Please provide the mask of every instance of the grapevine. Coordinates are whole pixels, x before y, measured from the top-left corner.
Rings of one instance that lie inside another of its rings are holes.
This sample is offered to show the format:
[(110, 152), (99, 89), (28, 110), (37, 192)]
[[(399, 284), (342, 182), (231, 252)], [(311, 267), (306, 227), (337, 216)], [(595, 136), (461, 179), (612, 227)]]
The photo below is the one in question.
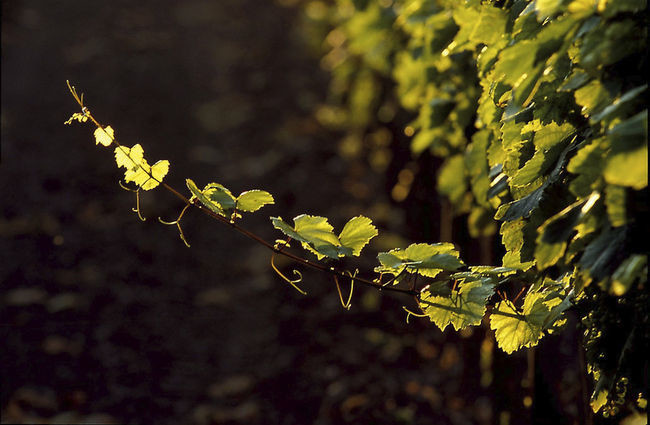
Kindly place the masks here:
[[(498, 234), (506, 251), (500, 265), (467, 266), (452, 243), (416, 243), (379, 253), (373, 274), (345, 269), (340, 259), (357, 257), (379, 232), (369, 217), (354, 216), (336, 232), (326, 217), (302, 214), (290, 220), (269, 217), (281, 237), (271, 244), (241, 225), (245, 213), (254, 214), (276, 200), (269, 192), (253, 188), (237, 195), (215, 181), (202, 186), (187, 178), (187, 194), (163, 182), (171, 166), (165, 159), (149, 165), (140, 144), (129, 147), (118, 142), (114, 128), (100, 124), (71, 84), (67, 85), (81, 109), (65, 123), (91, 121), (97, 145), (114, 146), (116, 164), (125, 170), (123, 187), (136, 193), (136, 211), (141, 218), (140, 192), (162, 187), (184, 203), (177, 220), (162, 223), (176, 226), (183, 243), (190, 245), (180, 223), (188, 212), (196, 209), (271, 250), (271, 269), (301, 294), (302, 273), (295, 269), (289, 278), (273, 262), (278, 255), (331, 276), (343, 308), (350, 309), (356, 284), (413, 298), (421, 311), (405, 309), (407, 316), (426, 317), (442, 330), (451, 325), (456, 330), (480, 325), (487, 314), (498, 345), (506, 354), (538, 344), (544, 336), (562, 330), (568, 309), (575, 310), (581, 319), (588, 370), (594, 379), (592, 411), (614, 416), (623, 404), (644, 411), (647, 407), (644, 376), (649, 336), (647, 257), (641, 238), (648, 226), (638, 215), (647, 208), (647, 132), (645, 35), (647, 31), (646, 1), (634, 0), (619, 2), (581, 0), (548, 2), (512, 1), (480, 2), (340, 0), (325, 18), (337, 40), (323, 62), (333, 74), (333, 109), (319, 114), (323, 123), (350, 130), (349, 139), (379, 132), (388, 112), (398, 107), (412, 111), (417, 117), (403, 128), (415, 157), (428, 154), (442, 158), (436, 189), (449, 200), (456, 215), (466, 215), (471, 236)], [(408, 184), (399, 182), (392, 194), (397, 201), (408, 195)], [(349, 282), (347, 298), (340, 283)]]

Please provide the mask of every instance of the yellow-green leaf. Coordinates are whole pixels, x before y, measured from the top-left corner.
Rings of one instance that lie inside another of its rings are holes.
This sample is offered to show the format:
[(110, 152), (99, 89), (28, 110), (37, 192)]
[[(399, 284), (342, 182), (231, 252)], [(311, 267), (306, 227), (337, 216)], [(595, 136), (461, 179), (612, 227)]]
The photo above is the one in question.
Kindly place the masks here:
[(125, 180), (128, 182), (133, 182), (144, 190), (150, 190), (158, 186), (168, 172), (169, 168), (169, 163), (167, 160), (157, 161), (153, 166), (149, 166), (146, 160), (143, 159), (139, 165), (133, 169), (130, 169), (125, 172)]
[(86, 122), (88, 119), (88, 117), (82, 113), (75, 112), (66, 122), (65, 120), (64, 124), (69, 125), (75, 120), (79, 122)]
[(354, 256), (359, 256), (362, 249), (373, 237), (377, 236), (378, 231), (369, 218), (362, 216), (357, 216), (347, 222), (339, 236), (339, 240), (343, 246), (349, 248)]
[(104, 146), (109, 146), (113, 143), (114, 137), (114, 131), (111, 126), (107, 126), (103, 128), (97, 128), (94, 133), (95, 138), (96, 140), (96, 144), (101, 144)]
[(241, 211), (253, 212), (261, 208), (266, 205), (274, 204), (274, 199), (272, 195), (268, 192), (260, 190), (250, 190), (241, 193), (236, 199), (236, 208)]
[(122, 145), (115, 148), (115, 159), (118, 167), (123, 167), (129, 170), (133, 170), (141, 164), (143, 160), (143, 148), (139, 143), (130, 148)]
[(485, 313), (487, 300), (494, 292), (494, 284), (484, 282), (488, 278), (461, 283), (459, 289), (451, 291), (450, 296), (443, 296), (436, 293), (437, 291), (431, 292), (425, 289), (422, 293), (420, 305), (426, 315), (443, 331), (450, 323), (456, 331), (463, 329), (469, 326), (476, 326), (480, 324)]

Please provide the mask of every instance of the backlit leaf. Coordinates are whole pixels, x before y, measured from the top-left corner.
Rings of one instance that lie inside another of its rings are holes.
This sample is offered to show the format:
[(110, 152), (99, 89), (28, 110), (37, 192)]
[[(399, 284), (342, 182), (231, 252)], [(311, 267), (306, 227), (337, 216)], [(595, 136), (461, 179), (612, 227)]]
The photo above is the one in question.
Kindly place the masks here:
[(456, 203), (461, 200), (467, 189), (466, 183), (464, 158), (463, 155), (456, 155), (446, 160), (439, 174), (437, 186), (440, 193), (446, 195), (452, 203)]
[(454, 245), (449, 243), (444, 243), (430, 244), (421, 243), (417, 244), (412, 244), (405, 249), (398, 248), (390, 251), (378, 254), (378, 258), (382, 266), (375, 270), (384, 273), (390, 273), (394, 275), (398, 275), (404, 271), (411, 273), (417, 273), (429, 277), (434, 277), (444, 270), (450, 271), (454, 271), (463, 266), (463, 262), (458, 257), (458, 253), (455, 249)]
[(339, 236), (339, 239), (342, 246), (350, 249), (353, 255), (358, 256), (363, 248), (373, 237), (377, 236), (378, 231), (369, 218), (362, 216), (358, 216), (349, 220), (344, 227)]
[(337, 258), (341, 255), (339, 248), (341, 244), (338, 238), (333, 232), (333, 227), (328, 223), (327, 218), (302, 214), (294, 218), (294, 226), (293, 228), (282, 220), (280, 217), (272, 217), (271, 220), (275, 228), (296, 240), (301, 241), (303, 247), (313, 253), (320, 259), (326, 256), (332, 258)]
[(256, 211), (266, 205), (274, 204), (274, 200), (272, 195), (268, 192), (260, 190), (250, 190), (241, 193), (236, 199), (236, 208), (241, 211), (252, 212)]
[(115, 159), (118, 167), (123, 167), (128, 170), (132, 170), (138, 167), (142, 163), (144, 154), (142, 146), (140, 144), (136, 144), (131, 149), (123, 145), (115, 148)]
[(236, 198), (232, 194), (229, 189), (218, 183), (210, 183), (206, 185), (202, 192), (211, 202), (217, 204), (223, 210), (231, 210), (235, 208), (236, 204)]
[(212, 211), (222, 216), (226, 216), (224, 211), (219, 204), (215, 203), (206, 196), (203, 191), (199, 190), (195, 183), (190, 179), (186, 179), (186, 184), (193, 196), (192, 198), (198, 199), (200, 203)]
[(513, 305), (511, 301), (505, 300), (498, 303), (493, 310), (490, 319), (490, 326), (495, 332), (497, 343), (502, 350), (509, 354), (523, 347), (531, 347), (537, 344), (545, 329), (549, 327), (554, 323), (547, 322), (551, 308), (544, 302), (549, 298), (549, 295), (541, 292), (532, 292), (525, 297), (521, 312)]
[(84, 114), (83, 113), (75, 112), (68, 120), (63, 123), (67, 125), (73, 124), (72, 123), (72, 121), (77, 121), (82, 123), (87, 121), (88, 117)]
[(143, 148), (139, 143), (130, 148), (122, 145), (115, 148), (115, 159), (118, 166), (126, 169), (125, 174), (125, 181), (134, 183), (139, 186), (144, 190), (150, 190), (158, 186), (169, 171), (169, 162), (166, 160), (158, 161), (151, 167), (144, 157)]
[(426, 315), (443, 331), (450, 323), (456, 330), (460, 330), (470, 326), (479, 326), (486, 311), (486, 303), (489, 298), (494, 292), (494, 284), (490, 283), (485, 283), (482, 279), (459, 283), (459, 289), (451, 291), (450, 296), (440, 296), (425, 289), (422, 293), (420, 305)]
[(107, 126), (103, 128), (97, 128), (94, 133), (95, 141), (96, 139), (96, 144), (101, 144), (104, 146), (108, 146), (112, 144), (114, 139), (114, 131), (111, 126)]

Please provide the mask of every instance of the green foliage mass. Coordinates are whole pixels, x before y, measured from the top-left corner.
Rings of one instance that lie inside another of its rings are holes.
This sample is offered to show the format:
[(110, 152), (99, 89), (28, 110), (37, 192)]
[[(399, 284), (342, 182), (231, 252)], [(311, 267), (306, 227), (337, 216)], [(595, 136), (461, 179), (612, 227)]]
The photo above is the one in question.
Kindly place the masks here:
[[(506, 251), (501, 264), (530, 276), (528, 290), (519, 302), (501, 300), (494, 306), (490, 321), (500, 348), (507, 352), (535, 345), (544, 334), (551, 332), (571, 305), (583, 322), (589, 369), (596, 382), (591, 406), (609, 416), (621, 405), (646, 396), (638, 372), (643, 366), (633, 354), (648, 344), (648, 309), (640, 300), (647, 300), (647, 256), (640, 237), (648, 228), (639, 214), (647, 209), (648, 171), (646, 55), (647, 21), (646, 0), (462, 1), (430, 0), (361, 1), (337, 0), (323, 20), (333, 28), (327, 37), (334, 40), (324, 62), (332, 74), (332, 106), (339, 114), (322, 115), (323, 122), (356, 134), (383, 125), (385, 111), (397, 105), (416, 114), (404, 131), (412, 136), (410, 148), (415, 158), (426, 151), (445, 160), (438, 173), (437, 190), (453, 204), (456, 214), (469, 214), (469, 231), (473, 237), (499, 231)], [(456, 329), (479, 323), (496, 285), (494, 279), (473, 273), (451, 287), (433, 282), (422, 291), (421, 308), (441, 330), (450, 324)], [(462, 263), (447, 262), (458, 255), (434, 253), (434, 245), (420, 244), (380, 254), (378, 272), (394, 274), (396, 283), (411, 273), (434, 278), (443, 270), (453, 273)], [(628, 340), (615, 338), (616, 333), (631, 335)], [(442, 260), (436, 263), (435, 255), (448, 255)], [(628, 309), (612, 309), (623, 303)], [(348, 121), (333, 118), (347, 115)]]

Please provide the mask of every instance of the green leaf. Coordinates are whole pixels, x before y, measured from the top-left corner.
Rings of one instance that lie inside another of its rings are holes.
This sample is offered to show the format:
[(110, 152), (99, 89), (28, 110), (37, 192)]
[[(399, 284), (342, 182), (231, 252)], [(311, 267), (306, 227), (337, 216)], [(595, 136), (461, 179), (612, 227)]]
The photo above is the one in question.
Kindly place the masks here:
[(287, 236), (295, 240), (302, 242), (306, 242), (308, 241), (295, 231), (290, 225), (283, 221), (281, 217), (270, 217), (273, 227), (283, 232)]
[(623, 226), (615, 228), (606, 228), (586, 247), (582, 256), (579, 261), (579, 265), (590, 272), (589, 274), (597, 283), (611, 275), (616, 268), (622, 261), (624, 257), (628, 226)]
[(508, 276), (516, 274), (520, 271), (519, 269), (506, 267), (492, 266), (471, 266), (470, 269), (471, 273), (476, 274), (489, 276), (502, 277)]
[(503, 267), (513, 268), (517, 269), (526, 270), (533, 266), (532, 257), (529, 252), (523, 252), (525, 247), (530, 243), (528, 234), (529, 230), (526, 226), (526, 221), (522, 218), (517, 220), (503, 222), (500, 231), (502, 238), (502, 242), (507, 251), (502, 260)]
[(460, 201), (464, 195), (467, 189), (465, 174), (464, 156), (459, 154), (447, 159), (441, 169), (438, 179), (437, 185), (439, 193), (446, 195), (450, 200), (454, 204)]
[(551, 149), (559, 145), (569, 137), (574, 134), (575, 129), (570, 123), (564, 123), (560, 125), (554, 122), (552, 122), (546, 125), (543, 125), (535, 132), (533, 141), (536, 148), (543, 151)]
[(627, 223), (626, 206), (626, 189), (620, 186), (608, 185), (605, 190), (605, 203), (609, 220), (613, 227), (619, 227)]
[(615, 153), (607, 160), (607, 164), (604, 171), (604, 176), (606, 181), (611, 184), (630, 187), (637, 190), (647, 187), (648, 183), (648, 146), (643, 146), (634, 151), (626, 151)]
[(579, 200), (565, 208), (561, 211), (546, 220), (539, 229), (540, 238), (537, 243), (541, 242), (549, 244), (553, 244), (566, 241), (571, 237), (574, 232), (576, 227), (580, 221), (591, 209), (601, 196), (598, 192), (594, 192), (588, 198)]
[(398, 248), (390, 251), (378, 254), (378, 258), (382, 266), (375, 269), (381, 273), (390, 273), (396, 276), (400, 274), (405, 270), (410, 273), (417, 273), (427, 277), (434, 277), (444, 270), (450, 271), (454, 271), (463, 266), (463, 262), (458, 258), (459, 254), (451, 243), (444, 243), (430, 244), (421, 243), (417, 244), (412, 244), (405, 249)]
[(150, 190), (158, 186), (162, 181), (168, 172), (170, 163), (166, 160), (158, 161), (151, 167), (143, 156), (143, 149), (141, 145), (137, 144), (130, 148), (123, 146), (117, 146), (115, 149), (115, 159), (118, 167), (126, 168), (125, 175), (125, 181), (134, 183), (139, 186), (144, 190)]
[(605, 16), (610, 17), (622, 12), (639, 12), (644, 10), (647, 6), (646, 0), (619, 0), (613, 1), (599, 2), (598, 5), (599, 12), (600, 12)]
[(490, 283), (485, 283), (483, 279), (479, 279), (459, 284), (459, 289), (451, 291), (450, 296), (441, 296), (436, 294), (437, 291), (429, 292), (428, 289), (423, 290), (420, 305), (426, 315), (443, 331), (450, 323), (456, 331), (463, 329), (469, 326), (479, 326), (486, 311), (486, 303), (488, 299), (494, 292), (494, 284)]
[(508, 106), (516, 109), (527, 106), (535, 92), (539, 88), (538, 79), (542, 77), (548, 62), (552, 70), (555, 63), (551, 56), (559, 57), (570, 44), (572, 35), (578, 21), (568, 17), (548, 21), (532, 40), (521, 40), (508, 46), (500, 53), (499, 58), (494, 68), (495, 77), (496, 81), (502, 81), (511, 86), (513, 91), (513, 98), (509, 102)]
[(454, 40), (454, 53), (463, 49), (473, 50), (477, 45), (482, 44), (491, 45), (497, 42), (504, 35), (507, 18), (505, 11), (501, 9), (488, 4), (483, 5), (467, 3), (467, 7), (455, 7), (453, 17), (455, 22), (460, 28)]
[(347, 222), (339, 236), (339, 239), (342, 246), (348, 248), (352, 251), (352, 255), (359, 256), (361, 251), (370, 240), (378, 234), (376, 227), (372, 224), (372, 220), (363, 216), (358, 216), (351, 219)]
[(205, 186), (203, 190), (199, 190), (195, 183), (190, 179), (186, 179), (186, 185), (193, 195), (193, 198), (197, 199), (205, 206), (219, 215), (226, 216), (226, 211), (234, 209), (236, 204), (236, 199), (227, 188), (220, 184), (216, 183), (210, 183)]
[(186, 179), (186, 184), (188, 188), (192, 194), (192, 199), (198, 199), (200, 203), (212, 211), (222, 216), (226, 216), (226, 215), (220, 204), (214, 202), (209, 198), (205, 195), (203, 191), (199, 190), (195, 183), (190, 179)]
[(564, 10), (564, 0), (536, 0), (534, 4), (538, 15), (538, 20), (541, 21), (554, 15)]
[(611, 140), (612, 150), (606, 162), (604, 173), (605, 180), (611, 184), (630, 187), (639, 190), (648, 186), (648, 155), (647, 132), (647, 109), (638, 114), (618, 124), (607, 132)]
[(326, 256), (332, 258), (337, 258), (341, 255), (339, 251), (340, 243), (339, 239), (334, 235), (332, 226), (328, 223), (327, 218), (302, 214), (294, 218), (294, 226), (293, 228), (286, 223), (279, 217), (270, 217), (274, 227), (292, 238), (301, 242), (303, 247), (314, 254), (320, 259)]
[(491, 236), (495, 234), (497, 230), (496, 222), (493, 218), (494, 210), (481, 207), (473, 207), (467, 219), (467, 225), (471, 238), (477, 238), (485, 236)]
[(647, 89), (647, 84), (631, 89), (613, 101), (613, 103), (607, 106), (599, 113), (592, 117), (593, 122), (598, 122), (607, 119), (613, 118), (622, 114), (628, 109), (636, 98)]
[(229, 190), (222, 185), (217, 183), (210, 183), (206, 185), (202, 192), (209, 200), (215, 204), (219, 205), (219, 207), (225, 211), (234, 209), (236, 205), (236, 199)]
[(550, 173), (546, 181), (536, 190), (522, 198), (500, 207), (495, 215), (495, 219), (505, 221), (512, 221), (521, 218), (525, 218), (529, 217), (531, 213), (539, 204), (542, 199), (547, 188), (559, 181), (564, 172), (565, 159), (571, 147), (570, 143), (559, 155), (554, 168)]
[(548, 294), (540, 292), (533, 292), (528, 294), (524, 300), (521, 312), (513, 305), (511, 301), (505, 300), (498, 303), (493, 310), (490, 319), (490, 326), (495, 332), (497, 343), (502, 350), (509, 354), (523, 347), (533, 347), (541, 338), (546, 327), (545, 322), (549, 315), (550, 310), (544, 302), (547, 298)]
[(579, 69), (575, 69), (572, 73), (562, 84), (558, 89), (558, 91), (568, 92), (572, 92), (582, 87), (591, 79), (590, 75), (583, 71)]
[(610, 94), (600, 81), (594, 80), (574, 92), (576, 103), (581, 106), (583, 115), (588, 116), (595, 114), (610, 104), (612, 100)]
[[(646, 281), (647, 279), (647, 255), (641, 255), (637, 254), (629, 257), (616, 269), (612, 276), (612, 283), (610, 292), (617, 296), (622, 296), (627, 292), (635, 281)], [(642, 279), (645, 275), (646, 279)], [(643, 271), (645, 267), (645, 274)]]
[(272, 195), (268, 192), (260, 190), (250, 190), (241, 193), (236, 199), (236, 208), (241, 211), (252, 212), (256, 211), (266, 205), (274, 204), (274, 200)]
[(547, 243), (543, 242), (540, 234), (540, 236), (535, 247), (535, 258), (537, 269), (542, 270), (555, 265), (561, 259), (565, 252), (567, 246), (567, 242)]
[(475, 133), (472, 137), (472, 143), (467, 147), (464, 158), (465, 163), (465, 167), (471, 178), (471, 189), (478, 204), (486, 207), (490, 206), (487, 195), (490, 185), (489, 168), (487, 158), (487, 152), (488, 146), (492, 138), (490, 132), (486, 130), (482, 130)]
[(583, 145), (569, 162), (566, 169), (571, 173), (578, 175), (569, 185), (569, 190), (578, 197), (586, 197), (595, 189), (597, 189), (601, 177), (605, 162), (605, 157), (610, 145), (608, 138), (600, 138), (594, 140), (587, 144)]
[(607, 65), (614, 64), (624, 58), (637, 52), (640, 54), (644, 53), (644, 43), (639, 43), (639, 36), (646, 29), (636, 24), (633, 20), (629, 19), (614, 22), (610, 21), (603, 21), (596, 27), (587, 32), (582, 40), (580, 50), (580, 54), (577, 60), (581, 67), (589, 71), (596, 71)]

